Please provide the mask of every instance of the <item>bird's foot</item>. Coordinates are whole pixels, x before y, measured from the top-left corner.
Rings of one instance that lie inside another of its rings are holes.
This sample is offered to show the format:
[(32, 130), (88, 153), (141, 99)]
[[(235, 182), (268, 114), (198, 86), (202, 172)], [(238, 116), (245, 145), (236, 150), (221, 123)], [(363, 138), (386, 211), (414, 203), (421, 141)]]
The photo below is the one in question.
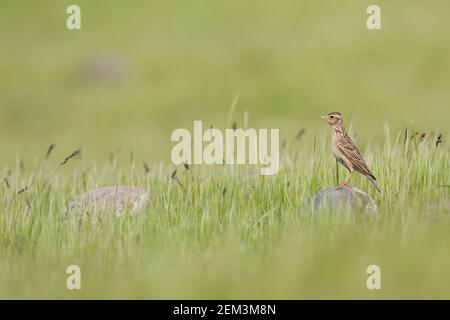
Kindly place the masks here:
[(347, 183), (343, 183), (345, 184), (340, 185), (335, 188), (335, 190), (340, 190), (344, 188), (351, 188), (351, 186)]

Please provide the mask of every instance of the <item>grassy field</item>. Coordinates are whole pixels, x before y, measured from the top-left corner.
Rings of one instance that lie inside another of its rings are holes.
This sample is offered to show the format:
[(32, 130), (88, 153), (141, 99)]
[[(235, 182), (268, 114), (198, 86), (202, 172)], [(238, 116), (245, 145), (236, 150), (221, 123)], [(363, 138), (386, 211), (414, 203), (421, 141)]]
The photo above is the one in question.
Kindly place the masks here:
[[(450, 208), (449, 120), (450, 116), (450, 42), (449, 1), (381, 2), (383, 30), (368, 32), (365, 22), (368, 1), (231, 1), (214, 3), (203, 1), (134, 1), (132, 6), (122, 1), (85, 1), (78, 1), (82, 11), (82, 30), (70, 31), (65, 28), (66, 8), (72, 1), (0, 2), (0, 147), (0, 290), (0, 298), (450, 298)], [(223, 129), (232, 125), (243, 126), (247, 116), (249, 127), (281, 129), (281, 171), (274, 177), (261, 177), (256, 167), (208, 166), (177, 167), (170, 163), (171, 133), (175, 128), (191, 128), (196, 119)], [(352, 184), (370, 193), (380, 209), (377, 216), (324, 212), (314, 216), (307, 203), (314, 192), (335, 185), (336, 166), (329, 149), (330, 128), (317, 117), (331, 111), (342, 111), (348, 128), (384, 191), (380, 196), (362, 176), (352, 177)], [(152, 194), (153, 204), (139, 214), (84, 221), (64, 213), (65, 203), (75, 194), (103, 185), (131, 185), (144, 187)], [(382, 267), (382, 291), (366, 289), (366, 267), (374, 263)], [(66, 290), (66, 266), (76, 264), (82, 267), (82, 290)], [(82, 156), (57, 169), (60, 162), (76, 148), (82, 149)], [(175, 170), (184, 188), (166, 178)], [(47, 147), (54, 142), (56, 147), (46, 160)], [(231, 114), (233, 100), (237, 101), (235, 111)], [(301, 128), (305, 134), (295, 138)], [(151, 169), (146, 173), (143, 162)]]

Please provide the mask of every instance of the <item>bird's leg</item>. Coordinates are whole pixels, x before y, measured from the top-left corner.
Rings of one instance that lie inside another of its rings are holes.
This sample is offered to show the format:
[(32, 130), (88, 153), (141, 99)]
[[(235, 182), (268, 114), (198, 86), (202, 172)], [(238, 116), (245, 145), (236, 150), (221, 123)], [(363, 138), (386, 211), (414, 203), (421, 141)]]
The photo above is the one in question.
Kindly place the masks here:
[(349, 174), (342, 185), (338, 185), (340, 186), (336, 187), (336, 191), (337, 190), (341, 189), (345, 187), (350, 187), (350, 185), (348, 183), (353, 173), (353, 171), (350, 171)]

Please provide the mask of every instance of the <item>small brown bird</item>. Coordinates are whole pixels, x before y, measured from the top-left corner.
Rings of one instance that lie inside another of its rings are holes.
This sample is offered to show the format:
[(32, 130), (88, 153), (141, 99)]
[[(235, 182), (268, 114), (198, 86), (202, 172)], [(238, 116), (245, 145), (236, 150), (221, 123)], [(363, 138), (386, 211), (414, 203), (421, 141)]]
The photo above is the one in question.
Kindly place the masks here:
[(343, 184), (337, 187), (339, 189), (345, 186), (349, 186), (348, 182), (355, 171), (360, 173), (367, 177), (379, 192), (381, 192), (381, 190), (374, 175), (370, 171), (367, 166), (358, 149), (346, 132), (340, 112), (332, 112), (325, 116), (319, 117), (327, 122), (332, 128), (333, 132), (332, 139), (332, 150), (333, 154), (339, 163), (340, 163), (349, 171), (349, 175), (345, 180)]

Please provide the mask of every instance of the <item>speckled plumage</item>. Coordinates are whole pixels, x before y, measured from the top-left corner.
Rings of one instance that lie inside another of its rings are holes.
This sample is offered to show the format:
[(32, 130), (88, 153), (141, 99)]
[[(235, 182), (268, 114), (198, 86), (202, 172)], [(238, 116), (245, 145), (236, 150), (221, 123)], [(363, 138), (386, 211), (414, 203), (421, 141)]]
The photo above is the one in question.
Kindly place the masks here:
[(325, 116), (320, 117), (329, 123), (332, 128), (332, 150), (333, 154), (339, 163), (340, 163), (349, 171), (349, 175), (341, 186), (337, 188), (341, 188), (348, 185), (348, 182), (352, 175), (355, 171), (360, 173), (367, 177), (372, 183), (379, 193), (381, 190), (374, 175), (372, 174), (358, 149), (346, 132), (341, 114), (337, 112), (332, 112)]

